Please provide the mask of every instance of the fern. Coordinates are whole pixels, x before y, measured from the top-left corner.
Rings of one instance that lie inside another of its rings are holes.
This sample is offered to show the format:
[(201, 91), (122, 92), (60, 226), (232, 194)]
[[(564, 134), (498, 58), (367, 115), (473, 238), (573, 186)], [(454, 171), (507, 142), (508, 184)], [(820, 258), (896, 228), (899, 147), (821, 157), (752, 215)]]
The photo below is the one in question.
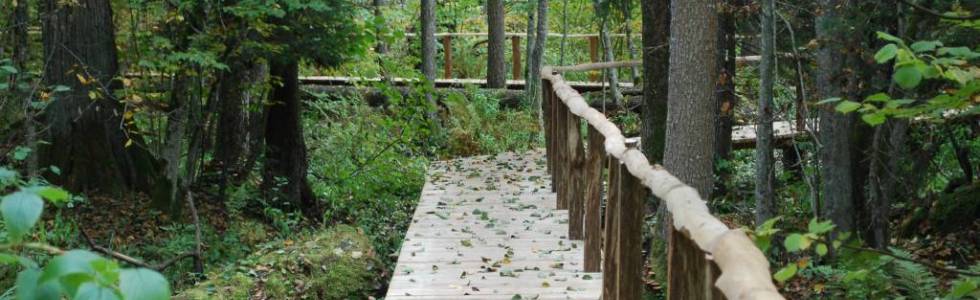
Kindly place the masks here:
[[(940, 294), (938, 289), (939, 283), (938, 279), (925, 267), (917, 263), (898, 259), (891, 258), (889, 265), (891, 268), (891, 275), (894, 279), (894, 285), (905, 295), (910, 299), (932, 299), (936, 297)], [(904, 250), (896, 248), (890, 248), (891, 252), (897, 256), (905, 258), (912, 258), (911, 254)]]

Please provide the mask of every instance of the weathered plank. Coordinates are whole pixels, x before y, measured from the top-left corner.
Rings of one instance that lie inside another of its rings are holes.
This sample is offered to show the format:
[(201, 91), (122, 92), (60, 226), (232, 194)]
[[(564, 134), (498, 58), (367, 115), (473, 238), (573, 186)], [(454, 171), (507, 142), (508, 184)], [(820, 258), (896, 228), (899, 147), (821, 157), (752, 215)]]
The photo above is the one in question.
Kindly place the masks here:
[(609, 168), (607, 202), (605, 213), (605, 225), (603, 243), (603, 267), (602, 272), (604, 277), (603, 294), (603, 299), (616, 299), (616, 294), (619, 283), (617, 275), (619, 266), (616, 257), (619, 252), (617, 249), (618, 243), (615, 242), (619, 234), (619, 218), (621, 199), (621, 182), (620, 178), (624, 172), (622, 164), (617, 160), (613, 159), (609, 159)]
[(641, 299), (643, 290), (643, 268), (644, 264), (642, 252), (642, 230), (644, 222), (645, 207), (644, 203), (648, 195), (648, 190), (639, 179), (625, 171), (619, 178), (620, 182), (619, 190), (620, 196), (618, 226), (618, 237), (611, 242), (617, 243), (615, 257), (617, 261), (617, 290), (615, 299)]
[(720, 272), (701, 249), (683, 233), (676, 230), (672, 225), (668, 235), (668, 299), (701, 300), (726, 299), (723, 295), (714, 285)]
[(568, 166), (568, 173), (566, 176), (568, 184), (565, 185), (569, 214), (569, 238), (576, 240), (581, 240), (585, 238), (583, 233), (584, 227), (584, 166), (585, 160), (584, 145), (581, 134), (581, 119), (573, 114), (567, 113), (566, 132), (566, 138), (567, 148), (569, 156), (564, 163)]
[(588, 151), (587, 160), (585, 168), (584, 219), (585, 253), (585, 260), (584, 262), (585, 270), (592, 272), (600, 272), (601, 260), (602, 235), (601, 212), (602, 184), (605, 156), (603, 145), (604, 139), (602, 135), (592, 126), (588, 126)]

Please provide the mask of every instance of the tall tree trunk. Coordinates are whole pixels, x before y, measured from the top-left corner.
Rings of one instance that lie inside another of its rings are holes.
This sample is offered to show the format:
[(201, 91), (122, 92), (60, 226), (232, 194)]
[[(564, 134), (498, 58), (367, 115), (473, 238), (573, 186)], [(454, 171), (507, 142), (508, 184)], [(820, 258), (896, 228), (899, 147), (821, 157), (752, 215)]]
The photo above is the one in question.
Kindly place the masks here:
[(223, 179), (227, 176), (231, 184), (237, 184), (250, 170), (248, 160), (252, 157), (250, 153), (255, 137), (251, 129), (256, 121), (254, 110), (261, 105), (263, 89), (257, 88), (266, 78), (265, 74), (266, 70), (264, 64), (254, 61), (245, 61), (231, 64), (231, 69), (223, 74), (220, 84), (219, 115), (217, 124), (214, 162), (221, 170)]
[[(641, 132), (643, 152), (652, 163), (662, 163), (664, 158), (666, 128), (668, 109), (668, 88), (670, 49), (670, 0), (655, 0), (651, 1), (641, 1), (642, 29), (643, 92)], [(654, 238), (649, 245), (648, 253), (652, 260), (651, 264), (659, 282), (666, 282), (667, 265), (666, 256), (666, 242), (668, 235), (667, 213), (665, 205), (658, 205), (657, 199), (650, 199), (648, 206), (656, 210), (657, 225), (653, 232)]]
[[(608, 26), (608, 12), (606, 15), (601, 17), (599, 29), (600, 39), (602, 43), (603, 51), (603, 60), (607, 62), (611, 62), (615, 61), (613, 45)], [(620, 105), (623, 101), (623, 96), (619, 88), (619, 84), (618, 69), (607, 69), (603, 71), (606, 74), (608, 82), (613, 99), (615, 105)], [(599, 8), (599, 0), (596, 0), (596, 7)]]
[(533, 61), (533, 50), (535, 49), (536, 37), (536, 10), (537, 0), (528, 0), (531, 7), (528, 8), (527, 15), (527, 25), (526, 32), (525, 51), (527, 59), (525, 61), (525, 74), (524, 78), (526, 79), (525, 90), (526, 95), (525, 97), (528, 104), (534, 104), (538, 96), (538, 82), (534, 80)]
[(668, 88), (670, 49), (670, 0), (655, 0), (653, 1), (641, 1), (642, 19), (643, 25), (642, 29), (643, 89), (643, 98), (641, 130), (643, 153), (654, 163), (663, 161), (664, 156), (666, 128), (668, 108)]
[[(387, 0), (372, 0), (373, 11), (375, 18), (384, 18), (383, 7), (387, 4)], [(388, 46), (383, 40), (379, 39), (375, 47), (376, 53), (380, 54), (384, 54), (388, 52)], [(381, 32), (382, 30), (381, 26), (385, 25), (379, 25), (375, 32)]]
[(486, 0), (487, 19), (489, 31), (487, 74), (487, 83), (489, 88), (505, 88), (507, 72), (505, 57), (506, 51), (505, 45), (506, 41), (505, 29), (505, 12), (503, 0)]
[(320, 220), (322, 213), (319, 203), (315, 198), (307, 180), (308, 158), (301, 119), (302, 107), (299, 96), (298, 61), (284, 62), (272, 61), (270, 68), (270, 73), (281, 80), (281, 84), (273, 88), (270, 99), (273, 104), (269, 109), (267, 124), (265, 135), (266, 143), (265, 171), (263, 183), (265, 191), (273, 191), (273, 196), (281, 196), (290, 205), (301, 210), (306, 217), (312, 220)]
[[(736, 23), (734, 12), (740, 1), (734, 0), (719, 1), (720, 7), (718, 13), (719, 26), (717, 33), (719, 52), (716, 58), (719, 70), (715, 95), (718, 114), (715, 124), (716, 137), (715, 142), (715, 160), (730, 160), (732, 148), (731, 142), (735, 108), (738, 100), (735, 93), (736, 59), (736, 41), (735, 37), (736, 31)], [(727, 193), (727, 184), (731, 176), (729, 169), (718, 170), (719, 179), (715, 187), (715, 192), (720, 195)]]
[(123, 109), (113, 97), (113, 77), (117, 74), (118, 66), (111, 7), (109, 0), (82, 0), (72, 3), (55, 0), (43, 0), (42, 7), (45, 14), (43, 21), (43, 45), (46, 58), (43, 81), (46, 86), (61, 85), (71, 87), (71, 91), (58, 95), (58, 99), (48, 105), (43, 116), (44, 122), (49, 128), (46, 139), (50, 144), (41, 150), (41, 164), (47, 166), (59, 166), (62, 174), (49, 176), (51, 181), (75, 191), (96, 191), (104, 193), (121, 193), (132, 188), (148, 189), (153, 182), (156, 171), (156, 163), (136, 134), (124, 132)]
[[(32, 100), (29, 94), (19, 90), (16, 83), (24, 80), (21, 74), (26, 74), (29, 57), (28, 52), (28, 34), (29, 20), (28, 3), (25, 1), (13, 1), (11, 11), (9, 28), (9, 46), (10, 56), (14, 67), (18, 69), (20, 73), (10, 76), (10, 90), (15, 99), (21, 99), (23, 104), (25, 142), (26, 146), (32, 151), (26, 159), (26, 164), (27, 174), (29, 178), (36, 178), (39, 174), (37, 140), (37, 128), (35, 122), (35, 111), (32, 107)], [(0, 58), (4, 53), (0, 51)]]
[(568, 14), (567, 10), (568, 8), (569, 0), (562, 0), (562, 17), (561, 21), (562, 25), (562, 35), (560, 40), (559, 57), (559, 65), (565, 66), (566, 46), (568, 38)]
[(705, 198), (710, 197), (713, 181), (714, 122), (717, 111), (713, 103), (716, 74), (717, 30), (716, 3), (712, 0), (673, 1), (671, 9), (670, 67), (666, 147), (664, 158), (665, 167), (682, 181), (693, 187)]
[(762, 4), (761, 25), (761, 61), (759, 67), (761, 87), (759, 93), (759, 103), (756, 136), (756, 147), (755, 151), (756, 167), (755, 197), (756, 201), (756, 224), (761, 224), (777, 214), (774, 186), (775, 177), (774, 168), (773, 141), (773, 88), (775, 77), (775, 56), (774, 11), (775, 7), (774, 0), (764, 0)]
[[(635, 44), (632, 37), (632, 0), (623, 0), (621, 6), (624, 17), (625, 29), (624, 28), (627, 52), (627, 60), (631, 61), (635, 59)], [(630, 68), (630, 82), (636, 84), (639, 77), (639, 66), (634, 66)]]
[[(540, 81), (541, 75), (540, 73), (543, 63), (548, 31), (547, 21), (548, 7), (548, 0), (537, 0), (535, 18), (529, 19), (529, 22), (537, 22), (533, 27), (534, 35), (534, 41), (530, 51), (528, 80), (535, 83), (533, 90), (528, 91), (533, 93), (530, 95), (531, 105), (535, 110), (540, 111), (540, 86), (536, 84)], [(532, 39), (529, 35), (528, 40)], [(529, 25), (529, 30), (532, 28)]]
[[(823, 199), (821, 217), (833, 221), (839, 231), (853, 231), (855, 227), (855, 216), (858, 208), (856, 199), (862, 198), (862, 190), (854, 183), (860, 181), (860, 174), (856, 174), (860, 164), (855, 144), (856, 124), (857, 120), (854, 114), (845, 115), (835, 111), (832, 104), (820, 108), (818, 137), (821, 145), (819, 156), (821, 164), (819, 169), (822, 180), (821, 191)], [(853, 53), (849, 53), (846, 45), (855, 33), (848, 30), (844, 15), (852, 6), (853, 1), (837, 0), (820, 0), (820, 5), (822, 13), (815, 18), (817, 41), (820, 47), (817, 51), (816, 60), (817, 65), (815, 83), (819, 100), (834, 97), (848, 97), (855, 86), (854, 73), (845, 71), (844, 67), (846, 62), (853, 59)]]
[(171, 101), (170, 105), (172, 109), (167, 116), (166, 144), (161, 154), (165, 164), (164, 173), (170, 183), (166, 203), (161, 202), (158, 206), (163, 208), (172, 213), (177, 213), (184, 203), (182, 187), (183, 187), (181, 167), (182, 157), (187, 136), (188, 106), (191, 100), (189, 96), (191, 94), (190, 83), (193, 77), (180, 71), (172, 79), (171, 93), (170, 97)]
[(427, 80), (434, 82), (436, 78), (436, 41), (435, 37), (436, 25), (436, 9), (435, 0), (421, 0), (421, 18), (422, 62), (422, 72)]

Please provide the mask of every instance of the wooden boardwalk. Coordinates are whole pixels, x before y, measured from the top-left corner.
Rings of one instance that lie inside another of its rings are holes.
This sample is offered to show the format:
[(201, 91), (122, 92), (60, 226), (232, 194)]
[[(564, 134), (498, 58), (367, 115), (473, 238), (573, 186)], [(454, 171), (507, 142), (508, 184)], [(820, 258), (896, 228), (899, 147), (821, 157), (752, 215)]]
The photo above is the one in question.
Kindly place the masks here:
[(492, 156), (483, 156), (435, 162), (430, 167), (421, 198), (403, 244), (386, 299), (599, 299), (602, 292), (602, 273), (583, 273), (583, 242), (568, 240), (568, 211), (556, 209), (556, 195), (552, 192), (543, 149), (524, 153), (508, 153)]

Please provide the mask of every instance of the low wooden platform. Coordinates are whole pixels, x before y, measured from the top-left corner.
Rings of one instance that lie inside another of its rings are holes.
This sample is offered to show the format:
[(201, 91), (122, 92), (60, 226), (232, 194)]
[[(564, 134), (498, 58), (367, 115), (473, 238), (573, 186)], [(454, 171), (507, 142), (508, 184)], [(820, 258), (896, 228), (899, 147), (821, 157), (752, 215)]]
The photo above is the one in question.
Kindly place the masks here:
[(386, 299), (600, 299), (602, 285), (601, 274), (582, 272), (583, 246), (582, 241), (570, 241), (567, 237), (569, 212), (555, 209), (555, 194), (551, 192), (550, 178), (547, 174), (543, 149), (526, 153), (508, 153), (495, 156), (483, 156), (435, 162), (430, 167), (420, 201), (402, 247)]

